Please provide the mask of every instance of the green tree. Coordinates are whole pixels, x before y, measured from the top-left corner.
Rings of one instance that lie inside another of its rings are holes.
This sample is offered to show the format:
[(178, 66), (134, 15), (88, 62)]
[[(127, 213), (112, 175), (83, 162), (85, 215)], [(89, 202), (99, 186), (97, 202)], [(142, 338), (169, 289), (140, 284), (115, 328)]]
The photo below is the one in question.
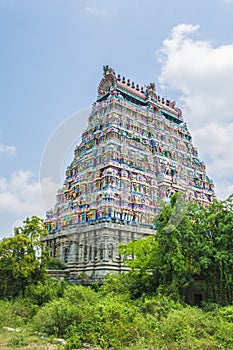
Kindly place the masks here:
[(232, 239), (233, 227), (233, 196), (231, 196), (225, 201), (216, 201), (207, 209), (191, 203), (185, 203), (181, 195), (178, 193), (172, 196), (170, 204), (166, 205), (157, 217), (155, 221), (156, 227), (156, 231), (154, 236), (125, 245), (121, 246), (121, 253), (127, 256), (126, 260), (131, 269), (130, 273), (132, 286), (134, 286), (134, 294), (143, 294), (143, 292), (161, 291), (166, 294), (171, 295), (176, 299), (184, 299), (187, 288), (193, 284), (197, 277), (203, 281), (202, 288), (205, 293), (206, 301), (216, 302), (223, 305), (232, 302), (233, 298), (233, 274), (232, 267), (233, 259), (232, 255), (233, 243)]
[(47, 253), (43, 246), (41, 239), (46, 235), (46, 231), (43, 225), (43, 220), (35, 216), (31, 218), (27, 218), (24, 222), (22, 227), (15, 228), (15, 233), (13, 237), (4, 238), (0, 243), (0, 296), (3, 297), (13, 296), (14, 297), (20, 294), (24, 294), (25, 288), (31, 284), (35, 284), (46, 277), (45, 262), (47, 258)]
[(195, 233), (201, 237), (200, 254), (199, 262), (200, 264), (200, 273), (206, 285), (204, 285), (207, 299), (210, 301), (225, 305), (232, 302), (233, 298), (233, 272), (232, 268), (233, 264), (233, 258), (232, 254), (233, 248), (233, 242), (232, 238), (233, 232), (233, 196), (230, 196), (227, 200), (214, 202), (201, 218), (196, 218), (194, 226)]
[[(192, 281), (192, 276), (196, 267), (192, 264), (193, 258), (193, 252), (190, 248), (195, 239), (193, 232), (192, 224), (188, 217), (193, 211), (193, 207), (185, 202), (180, 194), (178, 193), (171, 198), (171, 203), (165, 206), (155, 220), (156, 227), (156, 231), (154, 235), (141, 240), (135, 241), (121, 247), (121, 253), (127, 256), (128, 265), (131, 267), (132, 280), (142, 287), (138, 290), (139, 294), (145, 292), (157, 292), (161, 290), (168, 295), (172, 295), (177, 299), (184, 295), (184, 291)], [(134, 260), (129, 257), (135, 256)]]

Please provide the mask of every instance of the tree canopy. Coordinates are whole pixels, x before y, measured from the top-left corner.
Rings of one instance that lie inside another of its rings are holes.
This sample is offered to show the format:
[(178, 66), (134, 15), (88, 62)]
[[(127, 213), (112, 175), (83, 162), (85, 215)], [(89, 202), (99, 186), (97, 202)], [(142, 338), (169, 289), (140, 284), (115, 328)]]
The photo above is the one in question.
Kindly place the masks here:
[(45, 271), (47, 255), (41, 240), (46, 234), (46, 230), (44, 229), (43, 220), (35, 216), (30, 217), (25, 220), (22, 227), (15, 228), (13, 237), (4, 238), (0, 243), (0, 296), (5, 297), (12, 296), (16, 296), (20, 293), (24, 293), (26, 287), (31, 284), (35, 284), (40, 280), (44, 280), (46, 272)]
[(224, 201), (215, 201), (208, 209), (192, 203), (186, 203), (180, 194), (176, 193), (171, 199), (170, 204), (167, 204), (155, 219), (156, 229), (155, 235), (121, 246), (121, 253), (128, 257), (126, 259), (128, 265), (131, 269), (132, 292), (137, 296), (147, 291), (152, 293), (161, 291), (178, 299), (184, 299), (188, 288), (194, 285), (195, 281), (201, 281), (201, 287), (205, 296), (205, 300), (209, 302), (215, 302), (224, 305), (233, 302), (233, 257), (232, 255), (233, 243), (232, 237), (233, 233), (233, 195)]

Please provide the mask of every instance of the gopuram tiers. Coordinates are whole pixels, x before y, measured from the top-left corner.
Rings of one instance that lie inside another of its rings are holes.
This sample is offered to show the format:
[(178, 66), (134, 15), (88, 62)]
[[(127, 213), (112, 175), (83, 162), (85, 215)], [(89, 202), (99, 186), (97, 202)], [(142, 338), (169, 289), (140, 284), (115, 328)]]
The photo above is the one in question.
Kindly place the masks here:
[(98, 88), (98, 96), (89, 116), (87, 129), (83, 132), (81, 144), (76, 147), (73, 160), (67, 168), (64, 186), (58, 190), (55, 207), (47, 213), (47, 217), (45, 223), (49, 233), (44, 242), (50, 249), (51, 256), (59, 257), (75, 275), (84, 272), (89, 275), (104, 275), (110, 272), (121, 272), (126, 270), (122, 262), (122, 258), (118, 252), (118, 243), (127, 243), (154, 232), (153, 221), (157, 211), (158, 196), (168, 202), (171, 194), (177, 191), (181, 191), (187, 199), (206, 207), (211, 203), (214, 197), (214, 188), (213, 183), (206, 174), (205, 164), (199, 159), (197, 149), (193, 146), (191, 136), (183, 119), (182, 111), (172, 102), (157, 95), (155, 84), (151, 83), (144, 88), (116, 75), (112, 68), (104, 65), (103, 76)]

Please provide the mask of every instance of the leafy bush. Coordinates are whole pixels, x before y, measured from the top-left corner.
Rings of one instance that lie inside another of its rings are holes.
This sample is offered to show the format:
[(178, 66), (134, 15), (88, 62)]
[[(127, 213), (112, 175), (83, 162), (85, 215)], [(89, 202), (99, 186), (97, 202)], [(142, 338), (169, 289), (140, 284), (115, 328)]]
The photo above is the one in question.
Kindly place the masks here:
[(179, 310), (183, 308), (183, 306), (179, 303), (175, 302), (170, 298), (166, 296), (159, 294), (158, 296), (154, 297), (142, 297), (142, 298), (138, 300), (137, 305), (139, 306), (140, 310), (143, 314), (148, 314), (148, 313), (154, 316), (159, 320), (168, 316), (169, 313), (174, 310)]
[(24, 299), (18, 299), (12, 302), (0, 300), (0, 327), (11, 327), (13, 328), (20, 327), (26, 324), (37, 311), (37, 307), (28, 302), (28, 300)]
[(23, 335), (25, 334), (19, 333), (14, 333), (11, 337), (8, 342), (8, 346), (27, 346), (29, 344), (27, 336)]
[(80, 312), (79, 309), (64, 299), (54, 300), (43, 307), (39, 310), (33, 321), (33, 328), (43, 333), (47, 333), (49, 335), (54, 335), (59, 337), (64, 336), (66, 330), (69, 325), (79, 320), (79, 316)]
[(57, 258), (48, 256), (46, 260), (46, 266), (48, 270), (65, 270), (67, 268), (66, 265)]
[(67, 282), (63, 281), (59, 281), (47, 279), (44, 283), (40, 282), (37, 283), (37, 285), (31, 285), (26, 288), (25, 293), (25, 297), (29, 298), (32, 303), (41, 306), (50, 301), (56, 298), (62, 297), (67, 286)]
[(79, 286), (72, 286), (66, 290), (64, 297), (59, 300), (55, 300), (47, 304), (39, 310), (33, 321), (34, 329), (47, 334), (65, 337), (68, 342), (68, 346), (74, 346), (79, 347), (81, 342), (86, 342), (106, 348), (110, 346), (119, 347), (125, 344), (135, 343), (141, 336), (148, 336), (152, 329), (152, 320), (148, 316), (148, 326), (145, 320), (145, 315), (142, 314), (136, 305), (129, 301), (127, 301), (125, 296), (112, 293), (105, 294), (101, 292), (97, 293), (90, 288)]
[[(84, 342), (107, 349), (112, 346), (117, 350), (125, 350), (130, 349), (139, 350), (153, 350), (157, 349), (166, 350), (179, 349), (188, 350), (205, 349), (209, 350), (222, 349), (232, 349), (233, 335), (232, 306), (219, 308), (210, 306), (211, 311), (205, 311), (198, 308), (180, 304), (163, 295), (153, 296), (145, 296), (136, 300), (131, 300), (126, 293), (107, 292), (104, 288), (97, 292), (88, 287), (69, 285), (64, 289), (62, 298), (55, 298), (40, 307), (31, 303), (30, 298), (24, 299), (18, 299), (13, 302), (5, 301), (0, 301), (0, 326), (17, 327), (29, 327), (34, 331), (46, 333), (50, 336), (61, 337), (65, 338), (67, 342), (66, 349), (80, 348)], [(12, 347), (28, 341), (24, 333), (19, 335), (12, 335), (10, 341)]]
[(65, 350), (69, 350), (75, 348), (80, 348), (82, 346), (82, 342), (79, 335), (78, 334), (74, 332), (73, 334), (72, 332), (72, 334), (67, 341), (65, 348)]

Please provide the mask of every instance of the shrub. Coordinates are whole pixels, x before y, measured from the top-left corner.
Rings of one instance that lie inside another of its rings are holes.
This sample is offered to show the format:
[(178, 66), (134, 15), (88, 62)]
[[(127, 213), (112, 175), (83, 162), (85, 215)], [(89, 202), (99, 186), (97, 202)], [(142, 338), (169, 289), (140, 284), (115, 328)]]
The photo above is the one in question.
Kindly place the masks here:
[(27, 346), (29, 342), (27, 336), (26, 336), (21, 333), (14, 333), (11, 337), (8, 342), (8, 346)]
[(9, 302), (11, 301), (6, 301), (0, 300), (0, 327), (4, 327), (4, 326), (13, 328), (20, 327), (26, 324), (36, 312), (38, 308), (31, 304), (28, 300), (22, 299), (16, 299), (15, 301)]
[(199, 309), (194, 307), (187, 306), (180, 310), (173, 310), (169, 313), (167, 317), (163, 319), (160, 325), (160, 333), (161, 335), (159, 341), (160, 345), (167, 344), (173, 344), (180, 345), (184, 346), (188, 344), (193, 344), (192, 347), (188, 347), (187, 349), (198, 349), (205, 348), (204, 345), (199, 344), (212, 344), (210, 349), (215, 349), (219, 342), (213, 337), (218, 328), (218, 322), (213, 318), (211, 314), (206, 313)]
[(63, 281), (59, 281), (48, 279), (45, 283), (39, 282), (35, 285), (31, 285), (26, 288), (25, 293), (25, 297), (29, 298), (32, 303), (41, 306), (50, 301), (56, 298), (61, 297), (64, 295), (65, 288), (67, 287), (67, 282)]

